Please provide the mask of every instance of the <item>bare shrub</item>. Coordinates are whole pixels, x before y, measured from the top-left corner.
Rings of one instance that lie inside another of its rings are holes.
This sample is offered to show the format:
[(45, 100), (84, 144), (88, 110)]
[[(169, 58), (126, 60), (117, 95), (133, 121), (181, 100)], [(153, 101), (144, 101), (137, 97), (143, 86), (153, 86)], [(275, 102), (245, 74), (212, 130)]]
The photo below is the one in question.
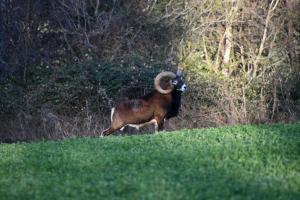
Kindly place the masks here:
[[(126, 1), (116, 0), (71, 0), (53, 1), (47, 0), (25, 1), (12, 0), (0, 2), (0, 141), (19, 140), (56, 139), (85, 135), (96, 135), (109, 121), (110, 110), (114, 103), (121, 99), (138, 97), (153, 86), (153, 78), (160, 70), (171, 70), (178, 66), (184, 69), (189, 89), (183, 96), (181, 113), (179, 117), (171, 120), (166, 126), (167, 130), (186, 128), (219, 126), (230, 124), (265, 123), (281, 121), (294, 121), (300, 118), (299, 72), (300, 34), (299, 13), (300, 5), (299, 1), (289, 0), (252, 1), (232, 0), (225, 1), (215, 0), (175, 0), (130, 0)], [(152, 131), (150, 127), (143, 131)]]

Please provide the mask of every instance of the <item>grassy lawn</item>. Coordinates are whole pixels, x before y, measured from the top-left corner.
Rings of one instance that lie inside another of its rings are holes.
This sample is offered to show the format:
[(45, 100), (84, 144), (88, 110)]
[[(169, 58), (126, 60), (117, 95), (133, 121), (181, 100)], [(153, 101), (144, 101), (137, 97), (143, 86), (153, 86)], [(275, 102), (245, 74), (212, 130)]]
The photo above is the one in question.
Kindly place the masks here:
[(13, 199), (124, 199), (263, 199), (300, 199), (300, 123), (284, 124), (253, 126), (238, 126), (221, 128), (186, 130), (156, 134), (99, 138), (90, 138), (68, 139), (61, 141), (47, 141), (34, 143), (8, 144), (0, 144), (0, 199), (6, 200)]

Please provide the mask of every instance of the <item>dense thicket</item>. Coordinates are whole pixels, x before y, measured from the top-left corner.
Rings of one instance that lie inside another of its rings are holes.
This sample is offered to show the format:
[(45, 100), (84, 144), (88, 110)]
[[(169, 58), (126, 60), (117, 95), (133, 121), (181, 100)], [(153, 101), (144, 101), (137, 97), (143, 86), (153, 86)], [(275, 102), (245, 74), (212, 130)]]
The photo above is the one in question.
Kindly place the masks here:
[(181, 116), (169, 123), (169, 128), (215, 126), (242, 123), (261, 123), (277, 121), (299, 120), (300, 79), (300, 61), (299, 57), (300, 47), (300, 0), (253, 0), (249, 1), (235, 0), (222, 1), (218, 0), (129, 0), (125, 1), (115, 0), (1, 0), (0, 5), (0, 119), (0, 138), (26, 139), (43, 138), (59, 138), (72, 135), (96, 134), (107, 124), (109, 108), (114, 102), (121, 99), (135, 97), (144, 93), (153, 87), (153, 77), (161, 70), (175, 70), (178, 65), (184, 68), (186, 80), (189, 85), (189, 91), (185, 94)]

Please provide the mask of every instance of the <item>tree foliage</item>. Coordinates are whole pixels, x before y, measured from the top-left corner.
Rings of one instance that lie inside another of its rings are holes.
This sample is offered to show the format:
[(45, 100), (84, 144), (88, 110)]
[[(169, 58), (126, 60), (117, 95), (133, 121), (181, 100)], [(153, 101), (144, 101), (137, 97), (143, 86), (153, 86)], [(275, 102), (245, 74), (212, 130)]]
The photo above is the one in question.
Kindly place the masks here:
[(68, 118), (70, 124), (74, 124), (74, 113), (90, 121), (89, 115), (98, 116), (98, 128), (103, 126), (108, 122), (105, 118), (110, 106), (116, 101), (141, 95), (153, 87), (153, 77), (161, 70), (174, 70), (179, 66), (183, 68), (190, 89), (185, 95), (181, 116), (170, 124), (170, 128), (187, 127), (218, 126), (223, 124), (256, 123), (299, 119), (300, 35), (299, 13), (300, 5), (299, 0), (288, 0), (252, 1), (234, 0), (223, 1), (217, 0), (160, 0), (129, 0), (125, 1), (115, 0), (28, 0), (24, 1), (4, 0), (0, 2), (0, 88), (1, 92), (0, 101), (1, 131), (22, 132), (26, 135), (28, 131), (39, 130), (46, 126), (43, 119), (44, 113), (51, 113), (62, 122)]

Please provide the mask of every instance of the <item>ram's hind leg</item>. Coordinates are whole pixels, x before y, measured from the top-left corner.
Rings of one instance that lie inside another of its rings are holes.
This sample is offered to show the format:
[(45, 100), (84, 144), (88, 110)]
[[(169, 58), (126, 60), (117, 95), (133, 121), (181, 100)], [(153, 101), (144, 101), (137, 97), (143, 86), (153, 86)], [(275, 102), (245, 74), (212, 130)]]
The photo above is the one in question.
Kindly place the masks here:
[(124, 128), (124, 124), (117, 120), (116, 120), (112, 122), (111, 127), (108, 127), (110, 128), (104, 130), (101, 134), (101, 136), (107, 136), (111, 134), (116, 131)]
[(101, 136), (107, 136), (111, 134), (116, 131), (124, 128), (123, 124), (112, 124), (110, 128), (109, 126), (109, 128), (104, 130), (101, 134)]
[(103, 136), (107, 136), (111, 134), (117, 130), (118, 129), (112, 128), (114, 127), (110, 127), (108, 128), (103, 131), (102, 130), (101, 137)]
[(120, 129), (123, 131), (124, 127), (124, 123), (119, 119), (118, 114), (117, 112), (116, 114), (116, 109), (114, 106), (111, 111), (111, 126), (103, 131), (102, 130), (101, 136), (107, 136)]

